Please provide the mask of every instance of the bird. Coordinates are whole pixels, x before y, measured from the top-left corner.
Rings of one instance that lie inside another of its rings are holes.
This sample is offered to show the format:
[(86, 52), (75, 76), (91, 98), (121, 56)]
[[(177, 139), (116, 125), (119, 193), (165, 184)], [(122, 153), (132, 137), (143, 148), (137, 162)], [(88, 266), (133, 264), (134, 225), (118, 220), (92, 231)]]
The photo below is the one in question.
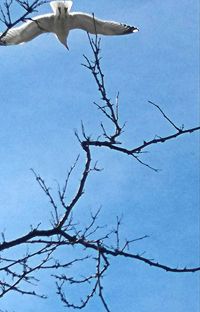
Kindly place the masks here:
[(55, 34), (58, 40), (68, 49), (67, 40), (68, 35), (71, 30), (76, 29), (80, 29), (85, 31), (90, 34), (103, 35), (122, 35), (131, 34), (139, 31), (140, 30), (136, 27), (116, 22), (98, 19), (93, 15), (81, 12), (70, 12), (73, 2), (71, 1), (54, 1), (50, 2), (53, 13), (46, 14), (37, 16), (30, 19), (26, 19), (21, 26), (10, 28), (6, 33), (0, 33), (0, 46), (16, 45), (27, 42), (44, 33), (51, 33)]

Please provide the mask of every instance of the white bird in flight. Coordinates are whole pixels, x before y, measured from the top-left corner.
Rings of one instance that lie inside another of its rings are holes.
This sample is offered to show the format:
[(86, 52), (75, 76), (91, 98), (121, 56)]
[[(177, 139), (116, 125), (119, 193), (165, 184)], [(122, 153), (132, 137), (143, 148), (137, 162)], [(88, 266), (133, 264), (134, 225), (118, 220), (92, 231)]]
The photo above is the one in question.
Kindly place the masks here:
[(89, 33), (93, 34), (112, 35), (122, 35), (134, 33), (138, 31), (138, 28), (136, 27), (111, 21), (106, 21), (98, 19), (92, 15), (80, 12), (70, 12), (72, 5), (72, 1), (52, 1), (50, 3), (53, 13), (41, 15), (35, 17), (31, 19), (27, 19), (21, 26), (9, 29), (4, 35), (0, 32), (0, 45), (14, 45), (23, 43), (31, 40), (43, 33), (54, 33), (59, 41), (68, 49), (67, 42), (67, 38), (70, 30), (75, 29), (80, 29), (84, 30)]

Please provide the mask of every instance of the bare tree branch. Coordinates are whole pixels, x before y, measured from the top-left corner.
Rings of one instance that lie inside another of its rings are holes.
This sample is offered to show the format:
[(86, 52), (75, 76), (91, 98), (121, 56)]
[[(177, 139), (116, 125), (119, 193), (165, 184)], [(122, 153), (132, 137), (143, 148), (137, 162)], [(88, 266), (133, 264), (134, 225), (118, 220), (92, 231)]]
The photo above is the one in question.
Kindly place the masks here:
[[(3, 46), (3, 39), (4, 37), (10, 29), (18, 24), (18, 23), (23, 22), (28, 18), (30, 14), (38, 10), (37, 9), (37, 8), (44, 4), (50, 2), (47, 0), (34, 0), (30, 5), (28, 0), (20, 1), (22, 0), (6, 0), (4, 3), (4, 7), (0, 6), (0, 21), (6, 26), (6, 30), (2, 33), (0, 33), (0, 45), (2, 44)], [(18, 18), (13, 21), (11, 14), (11, 9), (13, 4), (18, 4), (24, 10), (24, 14), (23, 14)]]
[[(165, 143), (180, 136), (200, 130), (199, 126), (187, 129), (179, 128), (156, 103), (148, 102), (157, 108), (166, 121), (173, 127), (173, 132), (165, 136), (157, 136), (153, 139), (144, 141), (136, 147), (132, 141), (132, 148), (128, 148), (122, 141), (121, 136), (125, 128), (125, 123), (121, 122), (119, 108), (119, 92), (113, 102), (107, 92), (105, 77), (101, 66), (100, 45), (101, 41), (97, 36), (93, 39), (88, 35), (90, 47), (93, 54), (93, 60), (84, 55), (86, 64), (83, 64), (92, 74), (100, 96), (100, 103), (94, 102), (95, 107), (105, 119), (104, 123), (100, 122), (100, 132), (97, 139), (88, 134), (82, 121), (80, 134), (75, 130), (75, 135), (79, 142), (85, 160), (80, 175), (80, 180), (77, 184), (77, 189), (74, 195), (68, 201), (67, 196), (68, 187), (75, 169), (79, 160), (78, 156), (66, 175), (63, 187), (58, 184), (58, 190), (56, 195), (41, 176), (32, 169), (35, 179), (49, 202), (51, 219), (50, 226), (42, 230), (40, 222), (36, 227), (32, 227), (26, 234), (7, 241), (3, 231), (0, 246), (0, 271), (3, 276), (0, 281), (1, 297), (12, 291), (27, 295), (31, 295), (46, 298), (43, 294), (24, 288), (24, 284), (34, 288), (39, 281), (34, 274), (40, 271), (49, 271), (56, 282), (57, 293), (63, 304), (68, 308), (83, 310), (94, 296), (98, 297), (105, 311), (110, 312), (104, 293), (103, 279), (111, 264), (111, 259), (119, 258), (139, 261), (149, 266), (169, 272), (176, 273), (190, 273), (200, 271), (200, 266), (188, 267), (176, 267), (163, 264), (136, 252), (131, 252), (131, 246), (137, 242), (141, 242), (149, 236), (145, 234), (135, 238), (121, 239), (122, 218), (117, 217), (117, 223), (115, 228), (109, 229), (104, 225), (98, 223), (100, 209), (90, 215), (90, 219), (86, 226), (78, 222), (73, 213), (82, 198), (91, 172), (97, 172), (101, 171), (98, 167), (97, 162), (93, 161), (93, 148), (103, 148), (130, 156), (139, 163), (155, 171), (159, 170), (142, 160), (142, 156), (147, 148), (156, 144)], [(1, 21), (6, 25), (7, 29), (1, 36), (1, 41), (8, 30), (20, 21), (22, 21), (40, 5), (45, 1), (35, 1), (30, 5), (27, 1), (15, 0), (25, 11), (24, 15), (12, 22), (11, 9), (13, 1), (5, 1), (4, 9), (1, 7)], [(84, 299), (80, 299), (79, 303), (71, 302), (66, 295), (66, 286), (88, 286), (89, 290)], [(84, 263), (90, 272), (87, 276), (70, 276), (69, 269), (78, 263)], [(58, 257), (62, 250), (68, 251), (71, 246), (78, 251), (79, 256), (69, 255), (73, 258), (62, 260)], [(16, 249), (23, 250), (27, 248), (25, 255), (16, 258), (6, 256), (2, 253)], [(112, 124), (112, 131), (107, 131), (107, 123)]]

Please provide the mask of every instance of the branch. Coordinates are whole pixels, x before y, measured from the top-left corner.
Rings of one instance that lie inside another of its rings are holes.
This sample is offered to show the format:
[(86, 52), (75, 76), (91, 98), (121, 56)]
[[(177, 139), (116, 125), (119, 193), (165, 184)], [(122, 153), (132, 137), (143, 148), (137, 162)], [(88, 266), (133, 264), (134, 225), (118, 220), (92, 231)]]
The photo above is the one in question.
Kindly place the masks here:
[(144, 141), (143, 144), (140, 145), (136, 147), (134, 147), (130, 149), (123, 147), (118, 146), (107, 141), (98, 141), (100, 140), (94, 141), (93, 140), (87, 141), (83, 141), (83, 144), (91, 146), (100, 147), (105, 147), (115, 151), (119, 152), (132, 156), (135, 154), (138, 154), (142, 152), (146, 147), (156, 144), (163, 143), (176, 138), (182, 135), (195, 132), (200, 130), (200, 126), (196, 127), (183, 130), (167, 136), (156, 138), (155, 138), (152, 140), (148, 141)]
[[(122, 147), (122, 143), (115, 140), (121, 136), (121, 135), (125, 126), (125, 122), (122, 127), (119, 122), (119, 92), (117, 95), (116, 102), (117, 103), (113, 104), (107, 94), (105, 82), (105, 78), (101, 68), (100, 41), (96, 35), (94, 41), (88, 34), (89, 43), (93, 53), (93, 61), (84, 55), (85, 61), (86, 59), (86, 64), (81, 64), (89, 70), (94, 78), (97, 88), (100, 93), (103, 104), (99, 104), (94, 102), (95, 105), (106, 118), (108, 120), (113, 124), (114, 130), (114, 134), (108, 134), (103, 123), (101, 123), (102, 134), (95, 140), (90, 138), (85, 135), (83, 137), (82, 143), (84, 146), (103, 147), (128, 155), (133, 157), (136, 161), (150, 169), (154, 170), (156, 172), (160, 171), (153, 167), (142, 160), (141, 161), (140, 155), (147, 147), (156, 144), (163, 143), (176, 138), (182, 135), (200, 130), (199, 126), (193, 128), (185, 129), (177, 127), (174, 122), (170, 119), (158, 105), (150, 101), (148, 102), (157, 108), (161, 113), (164, 118), (175, 128), (176, 132), (166, 136), (160, 136), (151, 140), (145, 140), (140, 146), (132, 147), (131, 149), (126, 147)], [(102, 136), (106, 139), (104, 140), (98, 139)], [(78, 141), (81, 141), (80, 137)]]
[(12, 21), (11, 12), (11, 7), (14, 1), (13, 0), (9, 1), (10, 0), (6, 0), (4, 3), (5, 10), (0, 5), (0, 21), (6, 26), (6, 30), (2, 33), (0, 33), (0, 45), (4, 45), (3, 37), (5, 37), (8, 31), (19, 23), (25, 21), (31, 13), (35, 12), (38, 7), (46, 3), (48, 3), (48, 0), (36, 0), (31, 3), (33, 4), (29, 4), (28, 0), (27, 1), (15, 0), (15, 2), (25, 10), (25, 13), (23, 14), (18, 18), (14, 21)]

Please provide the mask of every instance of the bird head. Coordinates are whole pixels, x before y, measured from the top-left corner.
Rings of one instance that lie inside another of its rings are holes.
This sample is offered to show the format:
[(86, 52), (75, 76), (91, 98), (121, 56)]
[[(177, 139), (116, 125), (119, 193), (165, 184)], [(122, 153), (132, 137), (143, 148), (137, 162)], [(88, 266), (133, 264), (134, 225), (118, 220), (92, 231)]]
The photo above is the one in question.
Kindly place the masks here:
[(70, 10), (72, 6), (72, 1), (53, 1), (51, 2), (50, 3), (50, 4), (55, 15), (63, 15), (67, 14)]

